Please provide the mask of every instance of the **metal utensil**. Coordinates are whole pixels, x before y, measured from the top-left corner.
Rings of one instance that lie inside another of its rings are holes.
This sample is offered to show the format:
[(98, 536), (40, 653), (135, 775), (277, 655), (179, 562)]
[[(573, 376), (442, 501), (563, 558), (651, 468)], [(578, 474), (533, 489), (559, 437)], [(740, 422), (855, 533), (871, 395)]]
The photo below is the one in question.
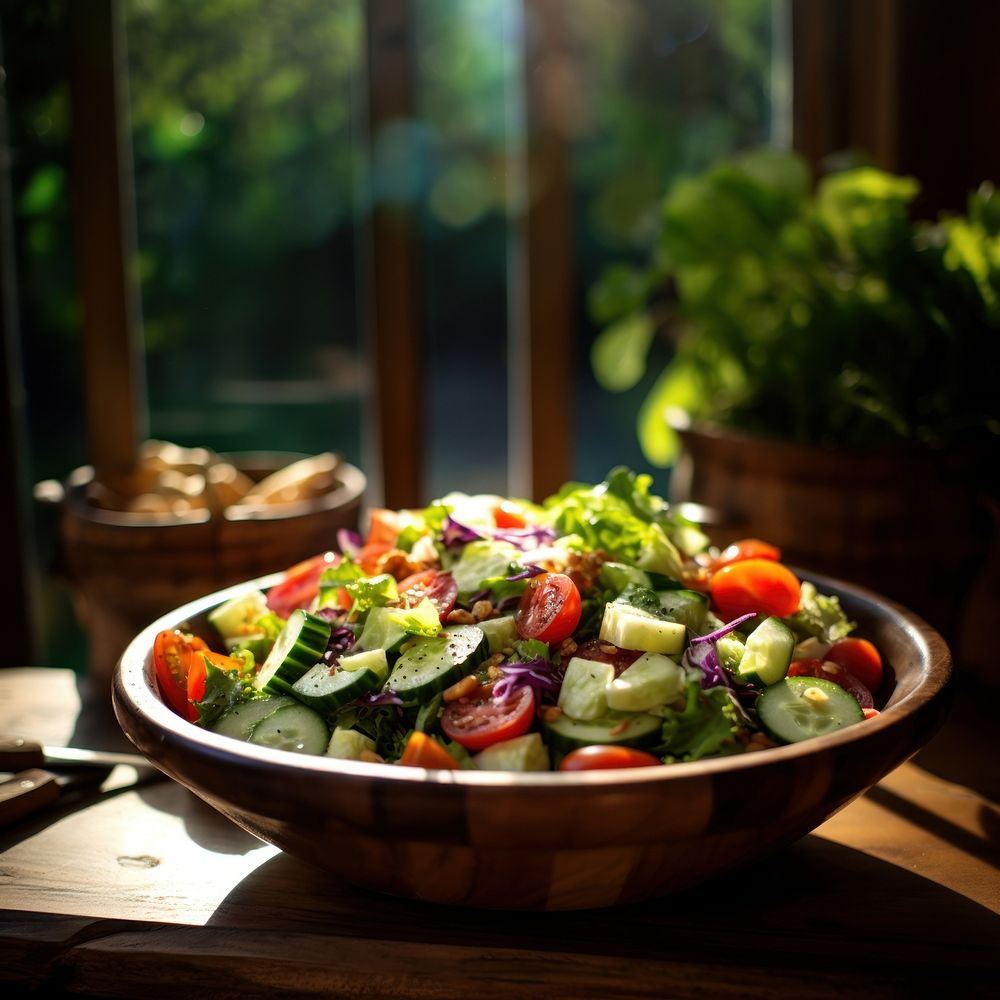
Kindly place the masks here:
[[(145, 757), (135, 754), (77, 748), (49, 746), (17, 736), (0, 736), (0, 771), (17, 772), (0, 783), (0, 826), (14, 823), (74, 793), (92, 792), (103, 783), (110, 768), (123, 764), (147, 771), (156, 769)], [(67, 769), (67, 774), (54, 773), (50, 768)]]
[(17, 736), (0, 736), (0, 771), (18, 771), (34, 768), (43, 768), (49, 765), (85, 767), (112, 767), (123, 764), (139, 768), (155, 767), (148, 759), (138, 754), (99, 750), (49, 746)]

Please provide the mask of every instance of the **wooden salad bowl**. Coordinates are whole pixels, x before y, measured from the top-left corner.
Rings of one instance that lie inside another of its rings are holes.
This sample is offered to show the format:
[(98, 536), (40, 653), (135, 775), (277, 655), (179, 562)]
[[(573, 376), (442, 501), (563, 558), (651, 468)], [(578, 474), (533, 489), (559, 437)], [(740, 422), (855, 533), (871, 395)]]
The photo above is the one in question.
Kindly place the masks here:
[(242, 828), (303, 861), (331, 871), (351, 883), (388, 894), (436, 903), (515, 910), (559, 910), (614, 906), (668, 894), (747, 863), (803, 837), (922, 748), (942, 724), (951, 699), (952, 656), (940, 636), (911, 612), (867, 590), (803, 572), (823, 592), (838, 595), (847, 614), (881, 650), (894, 686), (878, 717), (810, 741), (732, 757), (629, 770), (535, 773), (437, 770), (331, 759), (246, 744), (196, 727), (173, 713), (159, 697), (151, 657), (153, 639), (159, 630), (181, 626), (208, 637), (207, 613), (227, 599), (251, 588), (269, 589), (282, 577), (278, 574), (232, 587), (188, 604), (152, 623), (131, 642), (116, 667), (112, 688), (114, 711), (125, 734), (151, 762)]

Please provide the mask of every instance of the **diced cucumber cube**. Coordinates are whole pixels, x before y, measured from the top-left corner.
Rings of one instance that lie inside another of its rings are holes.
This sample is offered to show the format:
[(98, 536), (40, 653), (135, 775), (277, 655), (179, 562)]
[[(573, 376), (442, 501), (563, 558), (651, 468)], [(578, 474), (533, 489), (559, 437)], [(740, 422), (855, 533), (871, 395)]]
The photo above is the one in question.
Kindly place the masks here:
[(618, 676), (611, 680), (606, 689), (606, 699), (608, 707), (613, 710), (637, 712), (646, 711), (673, 701), (682, 693), (686, 685), (685, 671), (675, 661), (661, 654), (645, 653)]
[(489, 651), (491, 655), (499, 652), (506, 647), (511, 647), (519, 638), (516, 628), (514, 615), (506, 615), (495, 619), (488, 619), (478, 623), (489, 643)]
[(508, 740), (499, 742), (488, 747), (473, 756), (473, 761), (477, 768), (485, 770), (503, 770), (523, 772), (538, 771), (549, 771), (551, 764), (549, 753), (539, 733), (533, 732)]
[(231, 639), (248, 634), (262, 615), (268, 611), (266, 595), (257, 589), (248, 593), (232, 598), (208, 613), (208, 620), (216, 629), (224, 640)]
[(795, 643), (794, 635), (788, 627), (780, 618), (768, 617), (748, 636), (743, 655), (737, 667), (737, 675), (743, 680), (764, 685), (772, 685), (783, 679), (786, 675), (791, 662)]
[(722, 666), (729, 671), (735, 671), (743, 656), (745, 649), (745, 643), (737, 636), (731, 633), (716, 640), (716, 649), (719, 660)]
[(377, 648), (339, 657), (338, 665), (341, 670), (355, 671), (367, 668), (373, 670), (383, 681), (389, 676), (389, 668), (385, 650), (381, 648)]
[(357, 760), (361, 759), (365, 753), (373, 753), (376, 747), (374, 740), (356, 730), (340, 728), (334, 729), (325, 754), (335, 758)]
[(558, 700), (558, 707), (568, 716), (583, 721), (587, 721), (599, 718), (608, 713), (606, 689), (614, 677), (614, 667), (609, 664), (578, 657), (572, 657), (566, 666)]
[(677, 622), (667, 621), (622, 604), (609, 603), (605, 608), (599, 635), (601, 640), (611, 643), (621, 648), (672, 655), (680, 654), (683, 650), (687, 635), (687, 627)]

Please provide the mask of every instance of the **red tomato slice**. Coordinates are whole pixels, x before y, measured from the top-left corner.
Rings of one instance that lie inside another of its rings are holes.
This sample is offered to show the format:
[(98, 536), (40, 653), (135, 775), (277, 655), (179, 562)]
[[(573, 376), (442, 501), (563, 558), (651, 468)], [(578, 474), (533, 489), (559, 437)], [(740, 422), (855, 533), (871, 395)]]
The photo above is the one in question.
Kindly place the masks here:
[(472, 697), (463, 698), (450, 702), (445, 708), (441, 718), (441, 726), (448, 738), (460, 744), (473, 753), (496, 743), (523, 735), (531, 726), (535, 713), (535, 696), (531, 687), (524, 687), (507, 701), (497, 701), (483, 691)]
[(856, 698), (863, 709), (871, 708), (875, 705), (871, 691), (859, 680), (837, 663), (816, 658), (795, 660), (789, 667), (788, 676), (809, 676), (821, 678), (834, 682), (852, 694)]
[(731, 563), (712, 575), (710, 593), (715, 610), (727, 622), (743, 614), (754, 613), (783, 617), (793, 614), (799, 607), (801, 588), (798, 578), (784, 565), (769, 559), (755, 558)]
[(592, 745), (573, 750), (562, 759), (559, 770), (564, 771), (575, 771), (599, 769), (626, 768), (660, 765), (661, 761), (650, 753), (630, 747), (613, 745)]
[(493, 515), (495, 524), (497, 528), (506, 529), (521, 529), (528, 526), (528, 522), (517, 509), (514, 505), (506, 501), (493, 508)]
[(833, 643), (824, 658), (840, 665), (873, 692), (880, 690), (883, 678), (883, 666), (881, 657), (877, 649), (870, 641), (860, 638), (848, 637)]
[(516, 627), (519, 635), (523, 638), (537, 639), (548, 644), (559, 643), (570, 636), (578, 625), (581, 613), (581, 599), (579, 591), (569, 576), (559, 573), (545, 573), (531, 578), (521, 598), (516, 616)]
[(428, 569), (413, 574), (403, 579), (397, 586), (398, 593), (404, 598), (407, 606), (412, 607), (418, 604), (425, 596), (434, 603), (442, 620), (454, 609), (458, 594), (458, 586), (451, 574), (432, 569)]
[(341, 557), (331, 550), (298, 563), (286, 571), (284, 578), (269, 591), (267, 601), (268, 607), (281, 617), (287, 619), (294, 609), (307, 607), (317, 595), (319, 591), (319, 582), (323, 572), (328, 566), (335, 565)]
[(616, 675), (620, 675), (624, 670), (643, 655), (641, 651), (633, 650), (625, 650), (596, 638), (587, 640), (579, 646), (573, 655), (580, 658), (592, 660), (612, 665), (615, 670)]
[(711, 564), (711, 569), (716, 570), (732, 563), (749, 559), (765, 559), (780, 562), (781, 554), (777, 547), (758, 539), (750, 538), (737, 541), (727, 546)]
[(188, 672), (197, 654), (209, 651), (206, 643), (199, 638), (174, 629), (161, 631), (154, 639), (153, 650), (153, 662), (161, 694), (169, 706), (179, 715), (194, 722), (199, 715), (188, 699)]

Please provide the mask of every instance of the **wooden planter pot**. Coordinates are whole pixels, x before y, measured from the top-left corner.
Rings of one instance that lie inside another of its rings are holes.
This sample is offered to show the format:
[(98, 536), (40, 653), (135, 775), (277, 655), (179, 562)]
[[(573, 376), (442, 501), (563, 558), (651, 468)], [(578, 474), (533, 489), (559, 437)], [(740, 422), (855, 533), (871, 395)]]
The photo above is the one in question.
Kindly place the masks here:
[[(75, 612), (88, 641), (88, 669), (96, 679), (109, 681), (119, 657), (133, 637), (152, 621), (178, 606), (230, 585), (286, 569), (302, 560), (335, 547), (337, 529), (357, 530), (367, 478), (354, 466), (343, 462), (336, 471), (337, 487), (315, 499), (269, 507), (229, 507), (213, 518), (206, 509), (179, 515), (137, 515), (99, 509), (87, 501), (88, 470), (79, 470), (66, 479), (59, 504), (59, 571), (72, 589)], [(263, 453), (241, 456), (235, 464), (256, 481), (304, 456), (284, 453)]]
[[(975, 657), (983, 627), (983, 612), (994, 598), (996, 563), (989, 558), (996, 532), (996, 461), (982, 454), (954, 449), (888, 449), (849, 451), (751, 437), (718, 427), (686, 423), (679, 417), (670, 421), (682, 441), (682, 453), (670, 479), (670, 500), (696, 502), (712, 509), (720, 520), (710, 528), (719, 545), (745, 537), (760, 537), (780, 547), (787, 563), (868, 587), (909, 608), (932, 624), (960, 652)], [(997, 606), (987, 614), (985, 627), (991, 629)], [(999, 680), (1000, 669), (991, 662), (988, 667)]]

